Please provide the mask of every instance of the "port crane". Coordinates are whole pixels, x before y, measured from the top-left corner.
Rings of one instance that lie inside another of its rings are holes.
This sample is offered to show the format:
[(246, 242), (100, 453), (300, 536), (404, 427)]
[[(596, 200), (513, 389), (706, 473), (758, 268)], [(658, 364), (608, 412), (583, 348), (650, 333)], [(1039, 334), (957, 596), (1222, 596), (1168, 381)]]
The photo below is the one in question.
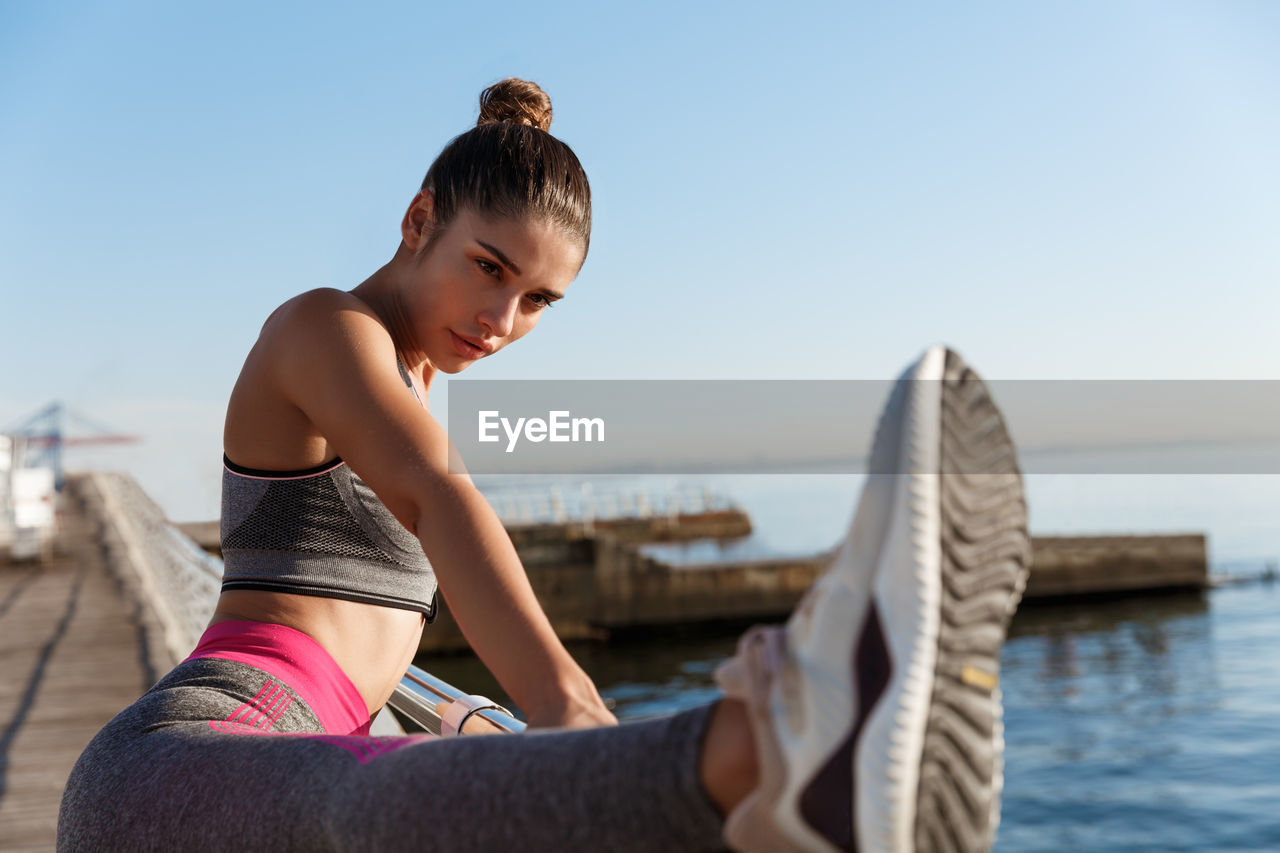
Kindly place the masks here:
[[(21, 448), (22, 458), (13, 460), (14, 467), (47, 467), (53, 470), (56, 488), (61, 490), (63, 482), (63, 453), (65, 448), (109, 444), (128, 444), (140, 441), (140, 437), (122, 434), (75, 410), (60, 402), (53, 402), (7, 429), (0, 432), (18, 439), (17, 445)], [(70, 429), (75, 426), (75, 435)]]

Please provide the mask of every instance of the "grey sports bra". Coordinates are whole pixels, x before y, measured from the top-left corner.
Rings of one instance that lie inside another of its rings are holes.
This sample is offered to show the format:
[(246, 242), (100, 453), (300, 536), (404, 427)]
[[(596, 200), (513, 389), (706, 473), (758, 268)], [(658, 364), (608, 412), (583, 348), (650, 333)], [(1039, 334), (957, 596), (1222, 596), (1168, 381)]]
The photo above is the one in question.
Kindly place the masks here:
[[(224, 455), (221, 522), (221, 539), (224, 567), (222, 590), (255, 589), (334, 598), (423, 612), (430, 622), (435, 617), (437, 584), (435, 576), (417, 538), (402, 526), (371, 490), (339, 457), (312, 469), (293, 471), (258, 470), (237, 465)], [(396, 361), (409, 390), (418, 396), (402, 363)]]

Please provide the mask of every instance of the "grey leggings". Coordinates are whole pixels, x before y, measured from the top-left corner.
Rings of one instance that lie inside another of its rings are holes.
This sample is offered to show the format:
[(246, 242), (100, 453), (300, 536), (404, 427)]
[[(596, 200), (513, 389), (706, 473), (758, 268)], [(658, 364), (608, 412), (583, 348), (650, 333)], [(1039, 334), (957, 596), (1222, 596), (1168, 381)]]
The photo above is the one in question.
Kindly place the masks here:
[(255, 851), (530, 850), (689, 851), (722, 849), (721, 819), (697, 779), (697, 756), (709, 719), (709, 707), (616, 728), (453, 738), (328, 736), (303, 700), (268, 674), (245, 664), (204, 657), (182, 663), (98, 733), (75, 764), (62, 801), (58, 831), (58, 850)]

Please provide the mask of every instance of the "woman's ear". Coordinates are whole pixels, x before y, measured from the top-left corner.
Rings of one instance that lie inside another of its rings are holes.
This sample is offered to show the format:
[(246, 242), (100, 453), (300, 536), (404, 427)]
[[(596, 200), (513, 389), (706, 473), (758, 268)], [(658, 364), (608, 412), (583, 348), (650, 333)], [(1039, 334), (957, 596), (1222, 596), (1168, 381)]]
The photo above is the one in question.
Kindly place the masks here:
[(428, 244), (433, 233), (435, 221), (434, 198), (430, 190), (422, 189), (414, 198), (407, 210), (401, 223), (402, 237), (406, 247), (411, 253), (416, 253)]

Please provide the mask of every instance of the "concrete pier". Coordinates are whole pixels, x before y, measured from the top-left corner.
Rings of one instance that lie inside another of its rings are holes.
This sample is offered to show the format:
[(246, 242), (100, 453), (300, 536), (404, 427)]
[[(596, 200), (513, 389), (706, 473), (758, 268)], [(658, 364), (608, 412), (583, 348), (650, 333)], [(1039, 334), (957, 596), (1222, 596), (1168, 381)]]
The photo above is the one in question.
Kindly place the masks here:
[[(738, 509), (682, 515), (587, 522), (574, 521), (550, 524), (513, 525), (507, 528), (531, 580), (532, 587), (561, 639), (606, 639), (610, 624), (600, 619), (601, 608), (616, 607), (618, 595), (625, 592), (600, 582), (601, 560), (615, 548), (619, 554), (637, 555), (639, 545), (652, 542), (676, 542), (712, 538), (736, 538), (751, 533), (750, 517)], [(420, 651), (466, 650), (468, 644), (440, 598), (440, 614), (424, 633)], [(679, 610), (678, 595), (667, 594), (664, 605)]]
[[(620, 536), (606, 529), (568, 539), (550, 525), (534, 530), (511, 531), (535, 591), (559, 635), (565, 639), (603, 639), (614, 633), (642, 627), (727, 621), (778, 621), (785, 619), (807, 589), (829, 566), (832, 553), (797, 558), (699, 564), (671, 564), (644, 554), (642, 530), (633, 527)], [(1060, 537), (1033, 537), (1031, 573), (1023, 603), (1207, 588), (1208, 584), (1207, 545), (1203, 534), (1175, 535)], [(444, 607), (436, 622), (424, 634), (420, 651), (463, 650), (467, 643)]]
[(102, 726), (149, 687), (157, 677), (158, 666), (129, 586), (132, 581), (111, 569), (111, 546), (98, 519), (88, 510), (82, 482), (72, 480), (63, 494), (56, 554), (47, 564), (0, 564), (0, 721), (0, 851), (47, 851), (54, 850), (58, 809), (65, 782), (80, 752)]
[(1208, 587), (1207, 538), (1201, 534), (1143, 536), (1033, 537), (1032, 569), (1024, 597), (1026, 601), (1052, 600), (1182, 590), (1198, 590)]

